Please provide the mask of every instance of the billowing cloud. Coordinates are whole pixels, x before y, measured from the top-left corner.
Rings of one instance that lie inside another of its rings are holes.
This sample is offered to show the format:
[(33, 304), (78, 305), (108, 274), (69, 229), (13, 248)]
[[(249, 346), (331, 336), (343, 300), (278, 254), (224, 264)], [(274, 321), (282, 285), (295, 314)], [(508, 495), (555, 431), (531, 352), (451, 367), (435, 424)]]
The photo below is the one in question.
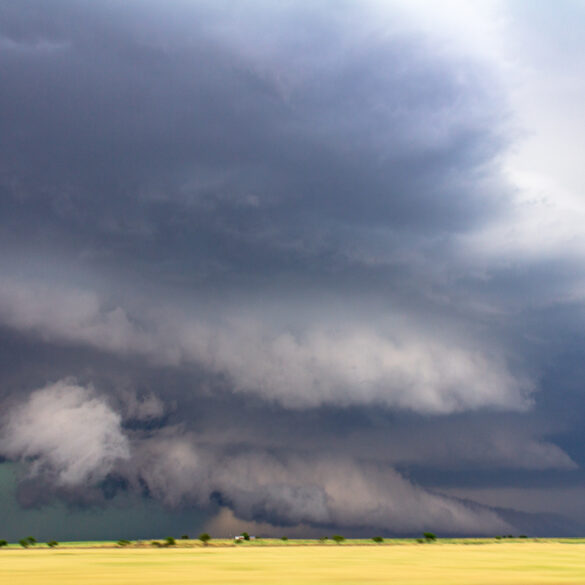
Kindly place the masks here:
[(444, 495), (480, 494), (487, 477), (515, 496), (541, 472), (551, 484), (579, 476), (585, 459), (580, 431), (584, 353), (581, 165), (579, 123), (583, 103), (581, 9), (570, 1), (528, 10), (520, 3), (447, 1), (437, 8), (426, 2), (181, 2), (100, 2), (82, 7), (72, 0), (0, 2), (0, 249), (0, 396), (3, 406), (1, 454), (21, 466), (20, 502), (32, 506), (57, 498), (83, 505), (107, 505), (119, 495), (150, 498), (175, 511), (194, 507), (218, 515), (217, 523), (244, 522), (288, 529), (409, 532), (430, 528), (464, 534), (508, 531), (507, 514)]
[(106, 477), (118, 460), (129, 458), (129, 443), (120, 426), (120, 416), (111, 409), (104, 400), (95, 395), (92, 389), (79, 386), (72, 380), (62, 380), (32, 393), (26, 402), (8, 412), (1, 430), (1, 452), (7, 457), (30, 461), (29, 470), (32, 476), (44, 476), (62, 486), (75, 486), (94, 483)]
[(386, 332), (365, 324), (311, 324), (296, 334), (278, 329), (258, 316), (235, 316), (206, 322), (165, 310), (158, 311), (166, 320), (132, 321), (121, 307), (105, 309), (95, 294), (76, 290), (62, 290), (8, 282), (0, 287), (0, 320), (24, 332), (31, 331), (58, 342), (84, 343), (104, 351), (142, 355), (157, 363), (168, 364), (190, 363), (216, 374), (227, 376), (234, 391), (256, 394), (289, 407), (304, 408), (330, 404), (341, 406), (373, 403), (420, 412), (447, 413), (489, 407), (520, 410), (529, 406), (530, 381), (521, 375), (514, 375), (507, 366), (504, 355), (463, 344), (445, 336), (438, 338), (432, 332), (397, 323), (396, 329)]
[(487, 510), (473, 510), (456, 501), (431, 494), (407, 481), (391, 469), (382, 470), (344, 461), (308, 461), (299, 459), (275, 461), (265, 457), (254, 457), (241, 460), (228, 461), (221, 474), (219, 484), (221, 492), (232, 504), (237, 515), (250, 520), (273, 521), (293, 525), (301, 523), (353, 527), (373, 527), (391, 532), (415, 532), (424, 530), (425, 526), (439, 527), (444, 531), (468, 533), (491, 533), (505, 530), (507, 525), (501, 518)]
[[(429, 527), (455, 533), (490, 533), (510, 530), (509, 525), (495, 513), (480, 507), (470, 507), (451, 498), (430, 493), (406, 480), (390, 467), (358, 462), (337, 455), (334, 459), (282, 453), (279, 457), (263, 452), (254, 451), (235, 454), (214, 447), (178, 429), (169, 428), (150, 436), (136, 433), (131, 441), (121, 429), (121, 417), (90, 389), (79, 386), (72, 380), (64, 380), (31, 393), (27, 401), (10, 410), (2, 428), (2, 454), (26, 462), (29, 478), (64, 491), (71, 498), (88, 499), (78, 490), (92, 490), (108, 477), (115, 477), (137, 493), (144, 492), (172, 509), (195, 505), (204, 508), (214, 504), (229, 508), (243, 521), (264, 522), (274, 526), (343, 527), (354, 529), (376, 528), (388, 532), (415, 532)], [(32, 485), (24, 485), (28, 498), (36, 498)]]
[(154, 438), (143, 442), (137, 449), (129, 481), (172, 507), (191, 504), (204, 505), (210, 502), (232, 509), (236, 517), (246, 521), (262, 522), (277, 526), (303, 525), (324, 528), (335, 526), (357, 529), (372, 527), (392, 533), (420, 531), (430, 526), (454, 533), (485, 534), (510, 530), (509, 525), (496, 514), (485, 508), (468, 506), (451, 498), (435, 495), (409, 482), (391, 468), (353, 462), (348, 458), (323, 459), (319, 457), (288, 455), (275, 456), (260, 452), (246, 452), (238, 454), (211, 452), (204, 446), (196, 446), (191, 436)]

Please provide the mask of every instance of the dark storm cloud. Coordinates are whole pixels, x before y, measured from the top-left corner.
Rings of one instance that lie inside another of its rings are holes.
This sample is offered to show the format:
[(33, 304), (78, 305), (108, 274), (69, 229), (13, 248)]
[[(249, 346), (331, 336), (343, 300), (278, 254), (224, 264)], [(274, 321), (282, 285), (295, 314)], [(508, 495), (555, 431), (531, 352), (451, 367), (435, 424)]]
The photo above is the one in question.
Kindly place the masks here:
[(574, 282), (574, 262), (503, 261), (478, 252), (474, 237), (517, 212), (510, 203), (514, 190), (501, 170), (501, 156), (514, 138), (500, 79), (484, 61), (448, 51), (437, 38), (417, 32), (398, 10), (381, 23), (371, 10), (352, 3), (295, 4), (253, 3), (98, 3), (24, 1), (0, 4), (0, 232), (2, 281), (0, 285), (0, 390), (4, 405), (0, 455), (23, 463), (20, 503), (31, 506), (55, 500), (104, 505), (121, 493), (154, 499), (171, 509), (230, 509), (238, 520), (276, 525), (403, 533), (431, 529), (470, 534), (513, 531), (513, 516), (423, 487), (441, 485), (436, 476), (466, 477), (475, 471), (505, 474), (511, 469), (571, 473), (582, 459), (572, 442), (557, 395), (569, 397), (574, 410), (581, 402), (571, 373), (582, 353), (577, 348), (564, 376), (551, 375), (572, 334), (563, 325), (576, 320), (564, 302)]
[[(64, 239), (98, 253), (111, 252), (160, 266), (172, 256), (171, 273), (181, 269), (242, 272), (316, 271), (333, 256), (339, 261), (362, 242), (367, 245), (373, 228), (431, 236), (451, 230), (466, 230), (498, 209), (499, 193), (493, 192), (494, 177), (486, 171), (503, 140), (497, 119), (499, 111), (487, 72), (479, 72), (472, 61), (451, 62), (397, 31), (382, 34), (372, 23), (365, 31), (346, 28), (344, 9), (292, 10), (290, 23), (279, 8), (264, 7), (279, 33), (268, 35), (264, 49), (255, 51), (250, 38), (264, 32), (250, 15), (227, 40), (220, 24), (225, 15), (199, 4), (160, 11), (143, 6), (123, 9), (114, 5), (80, 8), (77, 3), (54, 3), (50, 15), (38, 3), (27, 3), (29, 11), (4, 8), (2, 57), (6, 91), (2, 96), (5, 206), (17, 233), (58, 246)], [(189, 28), (176, 23), (179, 9)], [(39, 210), (51, 221), (38, 222)]]

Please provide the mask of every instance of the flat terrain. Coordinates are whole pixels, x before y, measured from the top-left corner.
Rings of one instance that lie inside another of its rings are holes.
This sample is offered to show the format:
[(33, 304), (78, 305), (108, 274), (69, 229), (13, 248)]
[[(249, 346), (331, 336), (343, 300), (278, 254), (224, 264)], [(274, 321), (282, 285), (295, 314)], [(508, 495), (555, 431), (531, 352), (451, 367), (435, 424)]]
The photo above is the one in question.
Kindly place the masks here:
[(132, 548), (77, 547), (52, 549), (42, 548), (38, 545), (32, 549), (0, 549), (0, 583), (8, 585), (130, 585), (285, 584), (338, 584), (389, 583), (399, 585), (536, 585), (585, 584), (585, 545), (581, 542), (550, 541), (534, 542), (491, 542), (483, 544), (455, 544), (451, 543), (356, 546), (349, 542), (339, 545), (298, 546), (293, 543), (283, 546), (260, 546), (250, 543), (237, 546), (186, 546), (160, 549), (148, 546)]

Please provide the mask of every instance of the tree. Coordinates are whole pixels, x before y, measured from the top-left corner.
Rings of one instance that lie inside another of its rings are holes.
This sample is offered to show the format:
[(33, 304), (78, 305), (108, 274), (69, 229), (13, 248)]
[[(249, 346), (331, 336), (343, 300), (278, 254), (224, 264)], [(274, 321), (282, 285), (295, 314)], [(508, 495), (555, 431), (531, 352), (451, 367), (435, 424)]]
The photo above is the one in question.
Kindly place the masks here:
[(282, 536), (281, 539), (283, 541), (288, 541), (288, 537), (286, 536)]
[(176, 545), (176, 542), (174, 538), (170, 536), (165, 539), (165, 546), (172, 546)]
[(375, 542), (378, 543), (380, 543), (384, 542), (384, 538), (380, 536), (375, 536), (371, 539)]
[(59, 543), (57, 541), (53, 540), (47, 542), (47, 546), (51, 548), (57, 547)]
[(186, 540), (190, 539), (189, 538), (189, 535), (187, 534), (183, 534), (181, 537), (181, 539)]
[(437, 540), (437, 536), (433, 533), (429, 532), (424, 532), (423, 535), (424, 539), (428, 542), (433, 542)]
[(0, 540), (0, 548), (8, 545), (8, 542), (5, 540)]
[(331, 537), (337, 544), (341, 544), (345, 539), (346, 538), (340, 535), (334, 535)]
[(131, 541), (125, 539), (121, 539), (117, 541), (117, 544), (122, 547), (123, 547), (127, 546), (131, 544)]
[(207, 533), (201, 533), (198, 538), (206, 546), (211, 539), (211, 536)]
[(18, 541), (20, 545), (24, 548), (28, 548), (30, 546), (30, 542), (25, 538), (23, 539), (21, 539)]
[(244, 539), (244, 540), (248, 541), (250, 540), (250, 536), (249, 533), (246, 532), (242, 532), (241, 535)]

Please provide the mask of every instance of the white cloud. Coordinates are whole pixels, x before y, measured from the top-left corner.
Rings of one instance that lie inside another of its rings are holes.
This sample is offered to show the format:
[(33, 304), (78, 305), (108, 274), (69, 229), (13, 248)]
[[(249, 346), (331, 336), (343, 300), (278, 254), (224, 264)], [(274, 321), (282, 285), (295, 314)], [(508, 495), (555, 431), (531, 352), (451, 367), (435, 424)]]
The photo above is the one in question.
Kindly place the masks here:
[(251, 314), (243, 307), (224, 310), (224, 317), (214, 323), (190, 313), (158, 308), (143, 314), (141, 328), (132, 322), (123, 308), (105, 309), (94, 294), (80, 291), (56, 290), (30, 283), (7, 282), (0, 287), (0, 319), (4, 324), (57, 341), (86, 344), (115, 354), (138, 354), (162, 364), (194, 363), (210, 372), (227, 376), (234, 391), (254, 394), (291, 408), (309, 408), (327, 404), (342, 405), (373, 404), (428, 413), (449, 413), (487, 407), (520, 410), (530, 407), (531, 383), (522, 376), (511, 373), (502, 354), (497, 350), (487, 350), (465, 337), (457, 339), (444, 333), (440, 336), (405, 320), (394, 332), (379, 330), (373, 325), (328, 325), (326, 314), (320, 323), (299, 323), (300, 333), (293, 335), (288, 329), (273, 325), (260, 314)]
[(140, 331), (135, 324), (131, 323), (125, 311), (121, 307), (106, 308), (95, 292), (60, 286), (43, 285), (37, 282), (23, 282), (6, 279), (0, 284), (0, 322), (21, 331), (32, 332), (49, 341), (81, 343), (107, 351), (118, 353), (152, 353), (158, 349), (148, 335)]
[[(585, 82), (582, 75), (585, 49), (582, 4), (570, 2), (541, 5), (534, 10), (523, 2), (494, 2), (486, 21), (491, 30), (485, 55), (500, 84), (508, 109), (505, 115), (513, 140), (509, 148), (501, 154), (501, 165), (507, 181), (513, 188), (510, 204), (510, 214), (468, 235), (462, 243), (478, 259), (483, 257), (504, 261), (556, 259), (582, 260), (585, 241), (582, 227), (585, 220), (585, 200), (583, 196), (585, 173), (580, 154), (585, 147), (585, 139), (582, 130), (585, 119), (582, 105), (585, 98)], [(471, 11), (481, 14), (476, 8), (487, 3), (464, 3), (472, 6)], [(468, 35), (454, 30), (455, 37), (464, 40)], [(467, 31), (475, 34), (477, 28), (471, 24)]]
[(255, 393), (290, 407), (314, 407), (326, 404), (348, 405), (373, 403), (420, 412), (445, 413), (484, 407), (522, 409), (530, 405), (527, 396), (530, 386), (526, 381), (511, 375), (501, 357), (453, 343), (447, 339), (437, 339), (425, 332), (397, 331), (392, 338), (367, 327), (340, 327), (337, 331), (317, 326), (310, 327), (302, 335), (294, 336), (287, 332), (274, 332), (260, 322), (240, 321), (214, 331), (196, 328), (185, 330), (184, 351), (215, 371), (228, 373), (237, 391)]
[(105, 477), (119, 459), (128, 459), (130, 454), (128, 442), (120, 427), (120, 416), (111, 409), (104, 400), (96, 396), (92, 389), (77, 385), (74, 380), (61, 380), (31, 394), (25, 403), (8, 412), (2, 431), (1, 451), (5, 456), (30, 460), (32, 474), (46, 474), (61, 486), (73, 486), (96, 482)]

